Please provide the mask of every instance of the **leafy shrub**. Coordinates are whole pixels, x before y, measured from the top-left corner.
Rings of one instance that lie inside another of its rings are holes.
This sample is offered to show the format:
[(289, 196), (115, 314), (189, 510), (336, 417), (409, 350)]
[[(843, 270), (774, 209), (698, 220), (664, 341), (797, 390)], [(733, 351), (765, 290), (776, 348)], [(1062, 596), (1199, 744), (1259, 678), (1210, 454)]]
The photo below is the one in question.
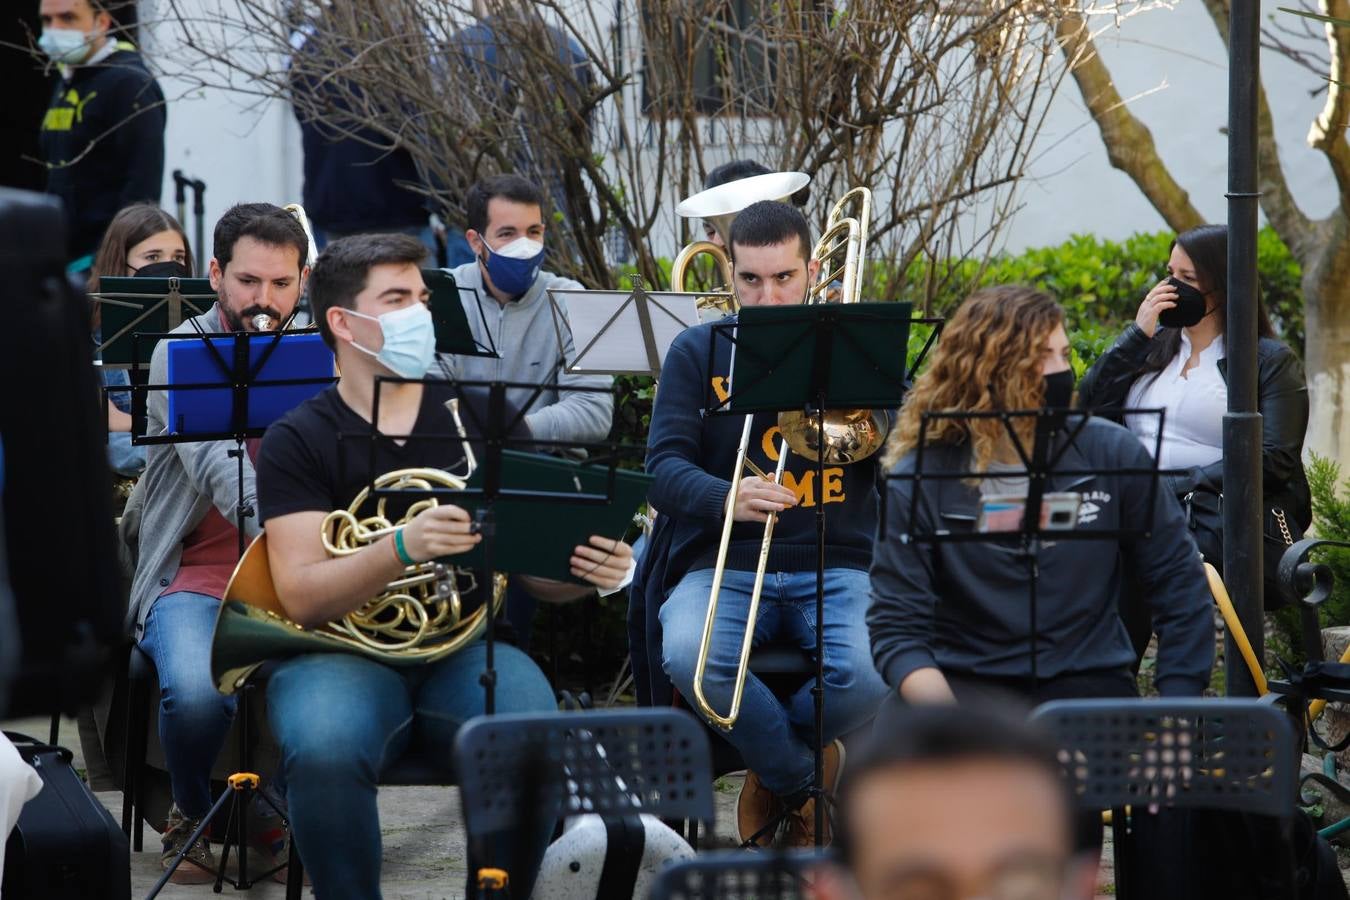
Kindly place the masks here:
[[(1311, 492), (1313, 517), (1312, 529), (1318, 537), (1331, 540), (1350, 541), (1350, 482), (1343, 481), (1340, 466), (1331, 459), (1313, 453), (1306, 469)], [(1322, 627), (1350, 625), (1350, 550), (1339, 548), (1321, 548), (1313, 553), (1313, 561), (1328, 564), (1334, 575), (1333, 593), (1322, 605), (1319, 612)], [(1276, 614), (1276, 622), (1286, 645), (1293, 648), (1301, 647), (1299, 620), (1296, 608), (1287, 608)]]

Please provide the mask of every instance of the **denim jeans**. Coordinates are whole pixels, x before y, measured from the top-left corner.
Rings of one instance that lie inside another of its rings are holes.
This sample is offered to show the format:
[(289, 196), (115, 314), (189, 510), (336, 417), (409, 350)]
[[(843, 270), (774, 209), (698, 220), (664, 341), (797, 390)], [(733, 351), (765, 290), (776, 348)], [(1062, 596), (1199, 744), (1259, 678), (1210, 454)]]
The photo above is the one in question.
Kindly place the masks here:
[[(829, 742), (869, 720), (889, 690), (873, 666), (864, 614), (870, 600), (870, 580), (865, 570), (826, 569), (824, 600), (824, 742)], [(727, 738), (769, 789), (782, 798), (798, 794), (812, 784), (814, 753), (814, 679), (808, 680), (783, 703), (752, 673), (747, 676), (739, 719)], [(663, 667), (680, 693), (692, 704), (694, 675), (714, 571), (704, 569), (691, 572), (678, 583), (660, 609)], [(816, 637), (815, 572), (766, 573), (754, 634), (754, 645), (788, 644), (814, 651)], [(705, 676), (704, 692), (713, 707), (723, 714), (729, 709), (753, 580), (754, 572), (726, 571)]]
[[(127, 477), (138, 477), (146, 466), (146, 446), (133, 446), (130, 432), (112, 432), (108, 434), (107, 456), (110, 467), (114, 472)], [(118, 369), (98, 368), (104, 387), (127, 387), (130, 383), (127, 371)], [(132, 394), (127, 391), (111, 391), (107, 396), (120, 411), (129, 414), (132, 410)]]
[(220, 601), (215, 597), (189, 592), (176, 592), (157, 598), (148, 615), (140, 645), (156, 665), (160, 691), (159, 736), (168, 769), (174, 800), (186, 817), (202, 817), (211, 807), (210, 771), (229, 731), (236, 707), (235, 697), (219, 694), (212, 679), (209, 660), (212, 636)]
[[(422, 755), (448, 760), (459, 725), (484, 711), (480, 681), (486, 646), (479, 641), (434, 664), (395, 668), (352, 654), (308, 654), (278, 664), (267, 683), (268, 719), (281, 751), (281, 777), (288, 805), (292, 834), (318, 898), (379, 898), (382, 851), (376, 797), (381, 770), (414, 746)], [(501, 643), (495, 647), (496, 712), (555, 712), (554, 694), (542, 672), (524, 653)], [(554, 823), (540, 823), (522, 854), (526, 859), (494, 859), (494, 864), (509, 870), (513, 895), (527, 898)], [(515, 848), (520, 841), (502, 841)]]

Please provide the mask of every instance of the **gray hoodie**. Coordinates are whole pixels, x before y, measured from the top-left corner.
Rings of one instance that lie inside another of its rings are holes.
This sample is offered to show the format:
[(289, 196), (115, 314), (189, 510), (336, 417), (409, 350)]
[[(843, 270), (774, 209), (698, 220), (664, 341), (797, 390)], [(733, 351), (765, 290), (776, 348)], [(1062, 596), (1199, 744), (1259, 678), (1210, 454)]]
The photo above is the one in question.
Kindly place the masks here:
[[(610, 432), (613, 415), (613, 394), (566, 391), (568, 386), (613, 388), (611, 376), (566, 375), (559, 360), (560, 335), (564, 359), (571, 360), (576, 354), (569, 328), (565, 325), (566, 306), (559, 302), (564, 321), (556, 323), (547, 292), (549, 288), (576, 290), (584, 289), (578, 282), (542, 270), (529, 290), (519, 299), (501, 306), (485, 288), (477, 261), (452, 269), (458, 287), (477, 290), (477, 303), (473, 294), (465, 290), (460, 295), (475, 338), (482, 344), (494, 346), (502, 358), (448, 356), (454, 378), (471, 381), (497, 380), (526, 383), (555, 382), (565, 390), (545, 390), (533, 404), (524, 418), (533, 437), (540, 441), (593, 442), (603, 441)], [(518, 387), (508, 391), (508, 402), (523, 408), (528, 404), (533, 391)]]
[[(134, 488), (123, 515), (119, 534), (135, 562), (128, 612), (128, 629), (138, 640), (152, 606), (178, 572), (184, 538), (200, 524), (212, 506), (233, 524), (239, 496), (237, 460), (227, 453), (236, 447), (234, 440), (154, 445), (148, 448), (146, 469)], [(147, 435), (158, 436), (166, 433), (167, 391), (147, 391)], [(204, 314), (181, 323), (174, 333), (191, 333), (195, 322), (207, 333), (223, 332), (216, 305)], [(152, 355), (149, 384), (167, 384), (167, 341), (160, 341)], [(243, 503), (256, 509), (255, 472), (246, 454), (243, 469)], [(246, 537), (250, 540), (260, 532), (257, 515), (245, 520)]]

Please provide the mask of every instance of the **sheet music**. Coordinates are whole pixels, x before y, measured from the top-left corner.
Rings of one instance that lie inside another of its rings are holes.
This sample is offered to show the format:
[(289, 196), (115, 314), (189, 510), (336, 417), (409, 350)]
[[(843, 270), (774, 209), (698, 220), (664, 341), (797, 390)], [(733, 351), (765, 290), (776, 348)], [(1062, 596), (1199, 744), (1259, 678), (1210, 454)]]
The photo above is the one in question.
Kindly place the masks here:
[[(576, 355), (567, 365), (568, 373), (625, 373), (648, 374), (651, 370), (637, 302), (631, 291), (574, 291), (552, 290), (551, 294), (566, 305)], [(697, 294), (678, 292), (647, 292), (652, 334), (661, 364), (671, 343), (685, 328), (698, 323)]]

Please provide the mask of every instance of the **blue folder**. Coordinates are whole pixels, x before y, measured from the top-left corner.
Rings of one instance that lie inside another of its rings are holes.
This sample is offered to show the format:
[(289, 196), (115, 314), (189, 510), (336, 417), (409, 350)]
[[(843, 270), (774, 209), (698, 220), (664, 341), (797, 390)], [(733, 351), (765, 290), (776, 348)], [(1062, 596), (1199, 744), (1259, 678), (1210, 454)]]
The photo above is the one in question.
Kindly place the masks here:
[[(248, 395), (246, 428), (258, 432), (331, 384), (335, 375), (334, 356), (318, 333), (285, 334), (273, 345), (275, 334), (249, 334), (249, 361), (256, 371)], [(233, 389), (223, 386), (231, 380), (227, 367), (232, 364), (235, 342), (233, 337), (167, 340), (167, 381), (168, 385), (219, 384), (223, 387), (167, 389), (169, 434), (217, 435), (232, 432)], [(310, 378), (310, 384), (266, 384), (271, 382)], [(259, 369), (258, 364), (270, 347), (270, 352)], [(208, 339), (216, 352), (206, 345)]]

